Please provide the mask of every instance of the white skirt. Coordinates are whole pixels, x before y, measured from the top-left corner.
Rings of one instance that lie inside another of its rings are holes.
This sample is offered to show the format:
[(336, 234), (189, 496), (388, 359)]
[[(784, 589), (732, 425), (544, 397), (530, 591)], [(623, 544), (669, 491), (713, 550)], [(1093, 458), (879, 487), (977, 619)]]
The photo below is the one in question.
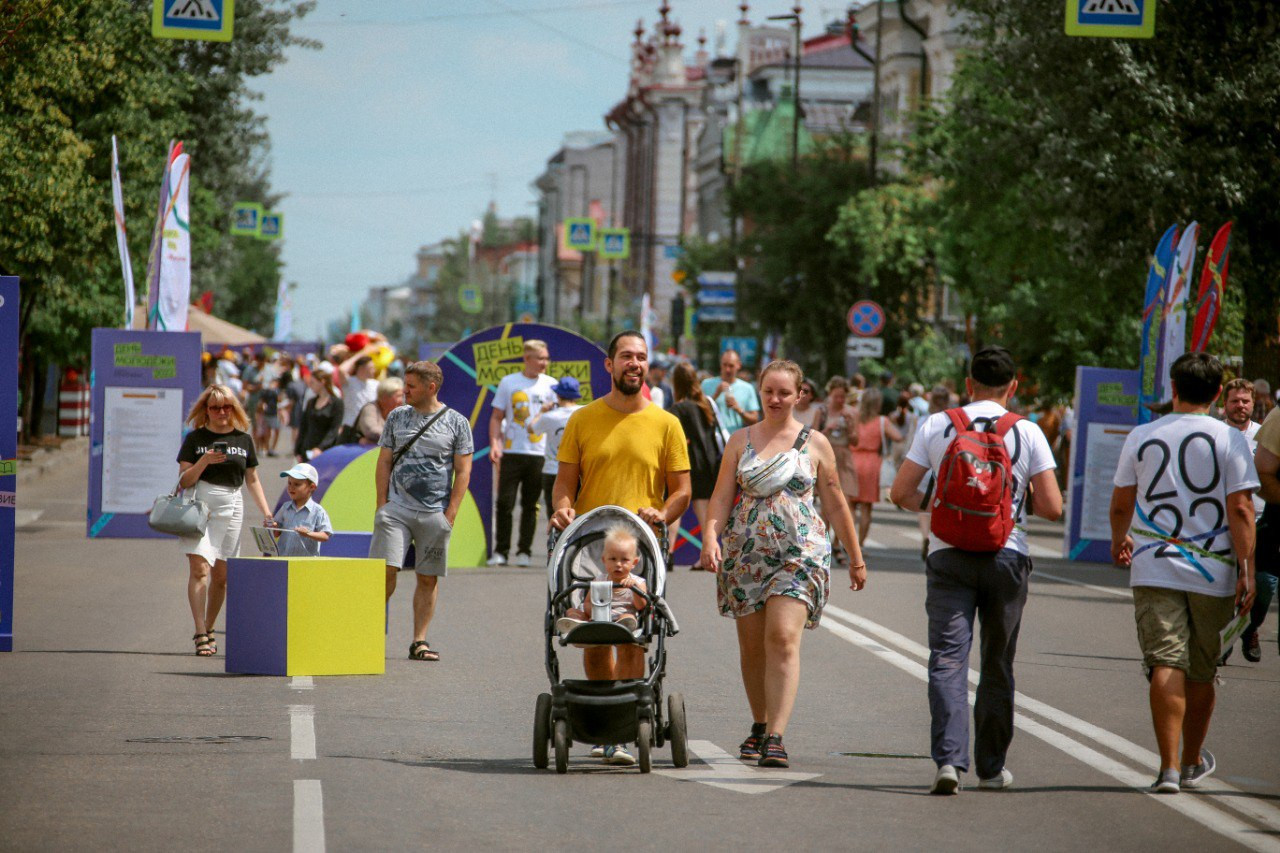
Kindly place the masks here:
[(183, 554), (201, 556), (211, 565), (219, 560), (225, 560), (237, 555), (243, 519), (243, 501), (240, 489), (216, 485), (200, 480), (194, 490), (194, 498), (205, 503), (211, 513), (204, 534), (199, 537), (179, 537)]

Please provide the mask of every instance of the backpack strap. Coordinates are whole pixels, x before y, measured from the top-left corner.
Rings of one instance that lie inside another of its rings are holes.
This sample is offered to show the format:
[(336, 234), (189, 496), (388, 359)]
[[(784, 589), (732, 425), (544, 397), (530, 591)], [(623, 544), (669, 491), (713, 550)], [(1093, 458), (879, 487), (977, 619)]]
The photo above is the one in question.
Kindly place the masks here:
[(807, 442), (811, 432), (810, 427), (803, 427), (798, 436), (794, 444), (792, 449), (799, 451)]
[(961, 407), (946, 410), (945, 413), (949, 418), (956, 429), (957, 433), (969, 431), (971, 428), (971, 423), (966, 417)]
[(1019, 421), (1024, 419), (1022, 416), (1012, 412), (1007, 412), (994, 423), (990, 431), (1002, 439), (1014, 425)]

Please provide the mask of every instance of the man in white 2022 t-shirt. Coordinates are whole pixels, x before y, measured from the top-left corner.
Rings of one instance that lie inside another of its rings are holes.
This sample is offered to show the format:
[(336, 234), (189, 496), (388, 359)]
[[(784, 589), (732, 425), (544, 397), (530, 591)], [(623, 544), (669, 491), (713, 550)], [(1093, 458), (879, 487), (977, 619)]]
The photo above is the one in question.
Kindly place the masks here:
[[(926, 567), (926, 606), (929, 622), (929, 695), (931, 718), (931, 751), (937, 770), (931, 794), (954, 794), (959, 788), (958, 774), (969, 769), (968, 661), (975, 611), (981, 621), (981, 675), (973, 711), (975, 734), (974, 756), (980, 789), (1003, 789), (1012, 785), (1012, 775), (1004, 766), (1013, 731), (1014, 705), (1013, 659), (1032, 566), (1023, 521), (1029, 513), (1054, 521), (1062, 514), (1062, 498), (1054, 473), (1056, 465), (1048, 442), (1038, 425), (1021, 418), (1003, 436), (1012, 469), (1015, 528), (1003, 548), (993, 553), (967, 552), (930, 535)], [(918, 490), (927, 474), (936, 482), (937, 471), (955, 435), (955, 427), (946, 411), (923, 420), (891, 489), (891, 500), (905, 509), (921, 513), (927, 507), (928, 495)], [(988, 430), (1007, 412), (1007, 401), (1017, 390), (1016, 371), (1012, 357), (1004, 347), (990, 346), (973, 355), (966, 387), (972, 402), (960, 410), (970, 423)]]
[(1149, 696), (1161, 764), (1152, 792), (1177, 793), (1181, 787), (1196, 788), (1215, 768), (1214, 756), (1203, 747), (1215, 701), (1214, 679), (1221, 652), (1220, 633), (1232, 618), (1234, 607), (1249, 608), (1253, 594), (1255, 523), (1252, 493), (1260, 486), (1249, 443), (1241, 431), (1208, 415), (1221, 390), (1223, 370), (1217, 359), (1201, 351), (1180, 356), (1170, 368), (1174, 411), (1157, 420), (1137, 427), (1126, 437), (1116, 472), (1110, 512), (1113, 560), (1129, 568), (1139, 640), (1149, 681)]
[(549, 353), (545, 342), (531, 339), (523, 343), (523, 370), (502, 378), (495, 393), (489, 427), (490, 457), (498, 475), (494, 549), (487, 565), (502, 565), (508, 562), (514, 511), (518, 490), (520, 494), (521, 518), (515, 565), (528, 566), (531, 562), (531, 549), (537, 521), (537, 502), (541, 492), (545, 447), (544, 436), (530, 430), (545, 401), (554, 399), (553, 389), (556, 383), (546, 372), (549, 362)]

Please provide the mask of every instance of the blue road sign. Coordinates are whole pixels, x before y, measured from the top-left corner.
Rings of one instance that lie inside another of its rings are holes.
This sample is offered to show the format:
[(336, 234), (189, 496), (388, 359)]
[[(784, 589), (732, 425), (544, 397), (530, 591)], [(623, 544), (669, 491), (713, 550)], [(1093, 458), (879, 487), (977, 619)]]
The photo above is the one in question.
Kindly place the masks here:
[(736, 291), (732, 288), (714, 288), (704, 287), (699, 290), (698, 299), (699, 305), (703, 306), (720, 305), (734, 305), (736, 301)]
[(697, 279), (700, 286), (705, 287), (732, 288), (736, 286), (737, 276), (735, 272), (729, 271), (707, 271), (699, 274)]
[(1065, 31), (1066, 35), (1121, 38), (1150, 38), (1154, 36), (1156, 0), (1066, 0), (1066, 16)]
[(217, 41), (231, 41), (233, 34), (234, 10), (234, 0), (154, 0), (152, 23), (153, 37), (160, 38), (188, 39)]
[(885, 314), (883, 308), (875, 302), (868, 300), (861, 300), (852, 306), (847, 317), (847, 323), (850, 330), (853, 334), (864, 337), (871, 337), (880, 333), (885, 325)]
[(743, 365), (749, 367), (754, 367), (758, 359), (759, 350), (757, 338), (752, 337), (726, 336), (720, 338), (720, 354), (731, 349), (738, 353)]
[(727, 306), (703, 306), (698, 309), (697, 319), (699, 323), (712, 323), (717, 322), (734, 323), (737, 316), (733, 305)]

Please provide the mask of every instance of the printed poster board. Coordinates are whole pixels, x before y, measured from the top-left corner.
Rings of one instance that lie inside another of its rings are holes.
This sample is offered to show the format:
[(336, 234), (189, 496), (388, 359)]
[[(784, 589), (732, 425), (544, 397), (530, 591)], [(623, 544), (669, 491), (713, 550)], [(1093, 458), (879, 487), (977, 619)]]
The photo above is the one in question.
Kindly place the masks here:
[(15, 277), (0, 277), (0, 426), (0, 497), (0, 652), (13, 651), (13, 617), (15, 566), (17, 434), (18, 406), (19, 279)]
[(160, 538), (165, 536), (151, 530), (146, 521), (155, 497), (173, 490), (178, 478), (177, 452), (188, 429), (183, 420), (201, 392), (201, 336), (194, 332), (161, 332), (95, 328), (92, 333), (91, 406), (91, 440), (87, 528), (88, 538)]
[(1119, 369), (1077, 366), (1074, 402), (1076, 421), (1072, 436), (1069, 467), (1070, 481), (1064, 556), (1070, 560), (1107, 563), (1111, 562), (1109, 510), (1114, 478), (1121, 448), (1128, 434), (1137, 424), (1137, 406), (1139, 387), (1139, 371)]

